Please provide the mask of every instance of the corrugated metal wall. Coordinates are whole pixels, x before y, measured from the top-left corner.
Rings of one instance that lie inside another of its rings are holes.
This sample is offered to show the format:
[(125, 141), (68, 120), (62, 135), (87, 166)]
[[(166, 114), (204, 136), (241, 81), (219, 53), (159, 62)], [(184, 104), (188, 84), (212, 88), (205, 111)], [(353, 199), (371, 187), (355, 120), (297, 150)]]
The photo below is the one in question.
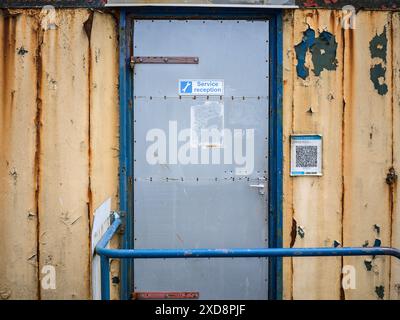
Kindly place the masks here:
[[(399, 158), (400, 128), (400, 39), (399, 35), (400, 13), (362, 11), (357, 14), (355, 29), (342, 29), (342, 12), (326, 10), (298, 11), (286, 13), (284, 20), (284, 155), (284, 197), (285, 245), (297, 247), (324, 246), (400, 246), (400, 209), (398, 203), (397, 183), (390, 185), (386, 182), (387, 174), (392, 166), (400, 173)], [(285, 299), (400, 299), (400, 262), (386, 257), (348, 257), (343, 259), (339, 258), (285, 259)], [(323, 177), (289, 177), (289, 135), (299, 133), (317, 133), (323, 135)], [(356, 278), (355, 289), (341, 290), (341, 266), (354, 266)], [(306, 46), (314, 31), (315, 36), (313, 49)], [(302, 58), (305, 53), (305, 62), (300, 63), (298, 58)]]
[[(0, 291), (1, 299), (69, 299), (90, 297), (89, 265), (90, 261), (90, 226), (93, 211), (103, 201), (109, 197), (113, 198), (113, 209), (117, 208), (118, 162), (118, 50), (117, 23), (111, 15), (91, 12), (86, 10), (58, 10), (54, 19), (37, 11), (3, 11), (0, 15), (0, 126), (1, 134), (0, 173)], [(44, 265), (53, 265), (56, 269), (56, 290), (45, 290), (40, 286), (41, 272)]]
[[(89, 239), (92, 212), (110, 195), (113, 200), (113, 208), (117, 208), (118, 172), (118, 54), (117, 23), (112, 15), (80, 9), (57, 11), (54, 25), (39, 11), (2, 11), (0, 18), (0, 299), (90, 298)], [(343, 29), (341, 25), (341, 11), (319, 10), (298, 10), (284, 13), (284, 230), (285, 246), (349, 246), (376, 245), (400, 247), (400, 213), (397, 183), (387, 185), (386, 178), (391, 166), (400, 173), (400, 34), (400, 13), (362, 11), (357, 14), (356, 29)], [(389, 258), (326, 258), (284, 259), (284, 295), (285, 299), (340, 298), (400, 299), (400, 263)], [(294, 133), (316, 133), (324, 135), (323, 177), (289, 178), (289, 136)], [(41, 268), (48, 264), (55, 265), (57, 273), (57, 290), (45, 290), (40, 286)], [(354, 266), (356, 273), (356, 289), (341, 290), (342, 265)], [(315, 46), (309, 47), (310, 37)]]

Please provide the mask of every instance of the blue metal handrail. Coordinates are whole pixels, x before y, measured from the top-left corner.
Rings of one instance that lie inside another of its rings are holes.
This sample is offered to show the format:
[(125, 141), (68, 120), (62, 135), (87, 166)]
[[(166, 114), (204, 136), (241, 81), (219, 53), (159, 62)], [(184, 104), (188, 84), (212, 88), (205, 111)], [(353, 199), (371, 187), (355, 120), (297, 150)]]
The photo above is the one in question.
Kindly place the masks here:
[(121, 220), (116, 218), (96, 246), (95, 251), (101, 258), (101, 295), (103, 300), (110, 300), (109, 265), (109, 258), (132, 259), (180, 258), (225, 258), (254, 257), (285, 257), (338, 256), (392, 256), (400, 259), (400, 250), (395, 248), (385, 247), (366, 247), (322, 248), (246, 248), (224, 249), (108, 249), (106, 247), (113, 236), (121, 225)]

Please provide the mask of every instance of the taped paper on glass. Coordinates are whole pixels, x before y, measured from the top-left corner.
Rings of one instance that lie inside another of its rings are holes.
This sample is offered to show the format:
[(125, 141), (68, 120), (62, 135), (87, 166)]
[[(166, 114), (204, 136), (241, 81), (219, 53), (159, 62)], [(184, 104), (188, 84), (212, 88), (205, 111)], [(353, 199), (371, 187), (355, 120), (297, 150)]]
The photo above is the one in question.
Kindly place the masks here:
[(223, 145), (224, 121), (224, 105), (222, 102), (212, 101), (207, 101), (203, 104), (197, 105), (191, 107), (191, 145), (193, 148), (202, 147), (206, 147), (221, 148)]

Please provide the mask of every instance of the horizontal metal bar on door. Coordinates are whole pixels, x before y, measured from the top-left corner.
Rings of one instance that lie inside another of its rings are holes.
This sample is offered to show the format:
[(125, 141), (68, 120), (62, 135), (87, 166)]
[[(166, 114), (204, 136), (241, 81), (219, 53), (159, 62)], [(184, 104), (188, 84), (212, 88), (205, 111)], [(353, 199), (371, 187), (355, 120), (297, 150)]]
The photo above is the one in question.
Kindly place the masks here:
[(129, 259), (190, 258), (231, 258), (252, 257), (256, 258), (265, 257), (304, 257), (349, 256), (392, 256), (400, 259), (400, 250), (396, 248), (386, 247), (354, 247), (332, 248), (323, 247), (317, 248), (240, 248), (218, 249), (110, 249), (106, 247), (113, 236), (121, 225), (121, 221), (118, 217), (111, 225), (98, 243), (95, 250), (101, 258), (102, 299), (109, 299), (109, 258)]
[(187, 57), (179, 56), (138, 56), (136, 57), (132, 56), (131, 59), (131, 66), (135, 65), (136, 64), (199, 64), (199, 58), (197, 57), (191, 57), (185, 56)]

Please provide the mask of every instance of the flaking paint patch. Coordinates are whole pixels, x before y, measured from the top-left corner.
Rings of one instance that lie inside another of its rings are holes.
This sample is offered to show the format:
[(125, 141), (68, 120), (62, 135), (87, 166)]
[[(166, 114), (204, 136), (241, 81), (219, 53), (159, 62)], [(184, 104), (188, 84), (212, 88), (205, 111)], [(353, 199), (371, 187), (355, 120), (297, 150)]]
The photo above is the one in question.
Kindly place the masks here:
[(26, 50), (22, 45), (21, 47), (16, 49), (18, 50), (18, 55), (24, 56), (24, 55), (30, 51)]
[(380, 233), (380, 226), (378, 224), (374, 224), (373, 226), (374, 230), (377, 234), (379, 237)]
[(305, 65), (307, 52), (311, 46), (315, 43), (315, 31), (310, 28), (308, 28), (303, 34), (303, 38), (301, 42), (295, 46), (295, 50), (297, 61), (296, 70), (297, 74), (300, 78), (305, 79), (309, 76), (309, 68)]
[(375, 88), (380, 95), (385, 95), (388, 91), (388, 87), (386, 83), (386, 72), (387, 50), (387, 45), (388, 41), (386, 33), (386, 26), (381, 34), (376, 34), (370, 42), (369, 47), (371, 58), (380, 60), (380, 62), (373, 64), (370, 69), (370, 78)]
[(372, 269), (372, 260), (370, 259), (366, 259), (365, 261), (364, 259), (364, 264), (366, 268), (367, 271), (371, 271)]
[(336, 240), (333, 241), (333, 246), (336, 248), (340, 246), (342, 244)]
[(388, 91), (388, 87), (386, 83), (385, 84), (386, 76), (386, 69), (387, 68), (383, 67), (382, 63), (378, 63), (380, 64), (373, 65), (370, 70), (370, 78), (374, 85), (374, 87), (378, 92), (381, 95), (385, 95)]
[(11, 296), (12, 291), (11, 288), (8, 287), (4, 285), (1, 285), (0, 288), (0, 299), (3, 300), (8, 300)]
[(324, 69), (331, 71), (336, 70), (338, 62), (336, 58), (336, 53), (338, 44), (337, 43), (334, 35), (326, 31), (320, 33), (319, 37), (315, 39), (315, 45), (311, 47), (312, 60), (314, 67), (313, 71), (316, 76), (319, 76)]
[(375, 288), (375, 292), (379, 298), (379, 299), (383, 299), (384, 297), (384, 286), (380, 285), (381, 286), (376, 286)]
[(321, 72), (325, 69), (331, 71), (336, 70), (338, 62), (336, 58), (337, 49), (338, 45), (334, 35), (327, 31), (322, 31), (317, 38), (315, 32), (312, 28), (308, 28), (303, 34), (303, 38), (301, 42), (295, 46), (295, 49), (297, 61), (296, 70), (297, 74), (300, 78), (305, 79), (309, 76), (309, 69), (306, 65), (306, 56), (308, 52), (311, 54), (311, 58), (313, 65), (312, 71), (316, 76), (320, 76)]
[(300, 237), (301, 238), (303, 239), (305, 235), (305, 232), (304, 227), (300, 226), (298, 226), (297, 231), (297, 233)]
[[(43, 28), (45, 19), (45, 11), (22, 9), (19, 13), (0, 11), (0, 117), (2, 180), (0, 211), (14, 213), (1, 215), (0, 235), (4, 235), (0, 247), (0, 272), (0, 299), (32, 299), (49, 298), (54, 291), (52, 298), (73, 297), (84, 299), (89, 297), (89, 290), (80, 288), (88, 285), (89, 274), (86, 256), (91, 253), (80, 241), (74, 242), (74, 238), (80, 238), (87, 232), (81, 227), (87, 220), (84, 214), (76, 215), (75, 208), (86, 200), (84, 192), (80, 192), (82, 197), (69, 202), (65, 198), (86, 182), (86, 173), (81, 173), (79, 179), (70, 178), (74, 183), (66, 188), (62, 211), (72, 213), (55, 219), (48, 223), (55, 215), (52, 210), (57, 208), (57, 204), (46, 207), (53, 188), (45, 190), (49, 182), (44, 173), (53, 168), (66, 171), (64, 164), (78, 162), (77, 170), (84, 166), (87, 159), (85, 145), (81, 137), (67, 140), (76, 131), (86, 134), (85, 127), (89, 121), (84, 118), (89, 110), (86, 98), (79, 113), (71, 112), (74, 103), (65, 104), (65, 97), (80, 104), (79, 95), (83, 100), (86, 93), (95, 96), (90, 116), (96, 115), (96, 119), (106, 118), (95, 127), (97, 139), (91, 146), (95, 156), (96, 170), (90, 178), (95, 178), (95, 201), (99, 202), (107, 195), (113, 194), (117, 199), (118, 187), (118, 121), (118, 80), (118, 24), (110, 14), (95, 12), (99, 19), (91, 37), (102, 54), (97, 56), (96, 74), (91, 78), (98, 88), (95, 94), (94, 86), (86, 88), (88, 68), (84, 68), (84, 76), (78, 67), (82, 61), (86, 67), (89, 55), (82, 36), (82, 28), (88, 11), (79, 9), (69, 10), (57, 10), (57, 20), (60, 26)], [(57, 269), (57, 291), (41, 289), (41, 276), (38, 260), (42, 264), (53, 264)], [(73, 161), (63, 161), (70, 155), (64, 150), (76, 150)], [(63, 178), (51, 185), (56, 189), (67, 184)], [(60, 117), (61, 113), (71, 121), (71, 131)], [(55, 180), (63, 175), (51, 173)], [(45, 131), (50, 125), (55, 129), (51, 132)], [(64, 143), (47, 143), (55, 139)], [(65, 234), (58, 235), (62, 230), (66, 230)], [(41, 195), (45, 196), (44, 201), (40, 200)], [(73, 288), (67, 285), (73, 281)], [(73, 99), (76, 91), (80, 94)], [(59, 126), (64, 124), (67, 129)], [(114, 199), (115, 207), (118, 200)]]
[(383, 31), (381, 35), (375, 35), (373, 39), (370, 41), (369, 46), (370, 51), (371, 55), (371, 58), (379, 58), (383, 60), (386, 64), (387, 48), (387, 43), (388, 41), (386, 35), (386, 26)]
[(374, 245), (372, 246), (376, 247), (380, 247), (381, 245), (381, 240), (379, 239), (375, 239), (374, 241)]

